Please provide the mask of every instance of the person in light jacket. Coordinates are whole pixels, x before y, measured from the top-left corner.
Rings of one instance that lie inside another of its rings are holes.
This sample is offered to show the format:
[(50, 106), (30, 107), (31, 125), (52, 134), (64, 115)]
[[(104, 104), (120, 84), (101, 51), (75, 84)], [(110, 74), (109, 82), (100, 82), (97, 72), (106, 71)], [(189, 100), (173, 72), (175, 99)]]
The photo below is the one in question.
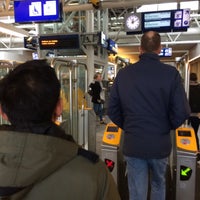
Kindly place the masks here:
[(1, 115), (10, 122), (10, 125), (0, 125), (0, 199), (8, 200), (105, 200), (119, 200), (120, 198), (112, 176), (103, 162), (99, 160), (98, 155), (80, 148), (74, 141), (71, 135), (67, 135), (61, 128), (54, 123), (55, 119), (62, 113), (62, 102), (60, 98), (60, 83), (56, 76), (55, 70), (48, 65), (45, 60), (36, 60), (32, 61), (28, 61), (18, 66), (0, 81), (0, 101)]

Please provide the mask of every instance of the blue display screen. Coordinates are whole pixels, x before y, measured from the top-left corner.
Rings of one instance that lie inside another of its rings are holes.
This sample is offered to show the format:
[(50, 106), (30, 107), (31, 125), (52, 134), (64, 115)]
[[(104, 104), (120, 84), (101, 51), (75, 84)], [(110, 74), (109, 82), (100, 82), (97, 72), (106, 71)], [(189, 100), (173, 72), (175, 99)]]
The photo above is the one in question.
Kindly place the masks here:
[(153, 30), (161, 32), (167, 31), (171, 31), (172, 27), (172, 12), (170, 11), (162, 11), (158, 12), (154, 12), (144, 13), (143, 16), (143, 26), (142, 28), (144, 31)]
[(175, 10), (173, 14), (174, 14), (173, 23), (173, 31), (184, 31), (184, 30), (186, 31), (189, 26), (190, 22), (190, 10), (188, 9), (184, 9), (182, 10)]
[(108, 42), (108, 46), (107, 49), (113, 53), (116, 53), (114, 54), (118, 53), (118, 47), (116, 43), (116, 42), (111, 39), (108, 39), (107, 42)]
[(100, 44), (103, 48), (107, 48), (108, 44), (107, 42), (107, 38), (105, 34), (102, 32), (100, 32)]
[(61, 21), (61, 5), (59, 1), (60, 0), (21, 0), (19, 1), (14, 1), (14, 12), (15, 22), (18, 23), (23, 23), (42, 22), (48, 22), (52, 21), (53, 22), (57, 21)]
[(172, 55), (172, 48), (164, 47), (166, 48), (162, 48), (160, 53), (159, 56), (162, 57), (171, 57)]
[(161, 11), (150, 12), (142, 13), (142, 30), (143, 32), (151, 30), (154, 30), (160, 32), (170, 32), (183, 31), (187, 31), (188, 26), (189, 28), (190, 18), (190, 9), (178, 9), (180, 10)]

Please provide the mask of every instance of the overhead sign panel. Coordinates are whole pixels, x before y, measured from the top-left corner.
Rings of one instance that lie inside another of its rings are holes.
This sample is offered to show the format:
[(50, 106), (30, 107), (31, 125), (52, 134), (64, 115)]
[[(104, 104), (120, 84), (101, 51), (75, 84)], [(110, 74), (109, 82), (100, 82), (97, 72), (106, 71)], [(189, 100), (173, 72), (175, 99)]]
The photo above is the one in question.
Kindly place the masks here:
[(166, 31), (171, 31), (171, 26), (172, 12), (168, 11), (163, 11), (161, 12), (143, 13), (143, 20), (142, 18), (143, 24), (142, 29), (144, 32), (149, 30), (153, 30), (165, 32)]
[(60, 0), (15, 0), (14, 3), (14, 18), (16, 23), (20, 23), (45, 22), (58, 22), (62, 21), (62, 5), (60, 2)]
[[(140, 13), (141, 17), (137, 17), (138, 13), (129, 13), (129, 14), (125, 16), (125, 30), (127, 34), (131, 34), (142, 33), (147, 31), (152, 30), (159, 32), (170, 32), (183, 31), (187, 31), (188, 28), (190, 23), (190, 9), (177, 9), (179, 10), (159, 11)], [(138, 27), (142, 27), (139, 29), (138, 31)]]
[(181, 10), (178, 10), (174, 11), (173, 27), (173, 31), (176, 31), (183, 30), (187, 31), (188, 26), (189, 28), (190, 20), (190, 9), (185, 9)]
[(80, 39), (79, 34), (73, 34), (69, 35), (48, 35), (40, 36), (39, 39), (39, 46), (41, 50), (50, 49), (80, 49)]

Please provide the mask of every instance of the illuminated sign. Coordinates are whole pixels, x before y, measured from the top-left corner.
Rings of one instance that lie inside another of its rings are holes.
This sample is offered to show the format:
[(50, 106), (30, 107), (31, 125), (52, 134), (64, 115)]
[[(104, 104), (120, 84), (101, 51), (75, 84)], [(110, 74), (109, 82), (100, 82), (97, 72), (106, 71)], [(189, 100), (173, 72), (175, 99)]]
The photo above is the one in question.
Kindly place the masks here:
[(108, 44), (107, 42), (107, 38), (105, 34), (106, 33), (100, 32), (99, 37), (100, 35), (100, 44), (103, 48), (107, 48)]
[(15, 22), (18, 23), (46, 22), (52, 21), (54, 22), (63, 20), (62, 19), (62, 8), (61, 4), (59, 0), (15, 0), (14, 3), (14, 14)]
[(192, 169), (190, 167), (184, 166), (180, 166), (180, 180), (184, 181), (189, 180), (192, 174)]
[(110, 53), (117, 54), (118, 52), (118, 46), (116, 42), (111, 39), (108, 39), (107, 41), (108, 45), (107, 46), (107, 50), (111, 51), (110, 52)]
[(171, 31), (171, 24), (172, 12), (168, 11), (164, 11), (160, 12), (156, 12), (144, 13), (143, 16), (143, 30), (150, 30), (154, 29), (154, 30), (158, 29), (164, 31)]
[(79, 49), (80, 47), (80, 39), (78, 34), (72, 34), (70, 35), (48, 35), (40, 36), (39, 39), (39, 46), (41, 50), (50, 49)]
[(52, 46), (58, 45), (58, 40), (41, 40), (41, 44), (42, 46), (45, 45), (43, 46), (50, 45), (54, 45)]
[(104, 160), (106, 165), (108, 168), (110, 172), (112, 172), (115, 166), (115, 162), (109, 159), (106, 159)]
[(160, 53), (159, 56), (162, 57), (171, 57), (172, 55), (172, 48), (164, 47), (166, 48), (162, 48)]
[(37, 52), (33, 52), (32, 55), (33, 60), (35, 60), (39, 59), (38, 53)]
[(182, 10), (176, 10), (174, 13), (173, 27), (173, 31), (186, 30), (187, 30), (188, 26), (189, 28), (190, 16), (190, 9), (184, 9)]
[[(127, 29), (125, 25), (125, 30), (127, 33), (128, 34), (135, 34), (144, 32), (152, 30), (152, 31), (163, 32), (172, 32), (183, 31), (187, 31), (188, 28), (190, 23), (190, 9), (179, 9), (177, 10), (161, 11), (147, 12), (141, 13), (141, 19), (139, 20), (141, 23), (141, 30), (142, 31), (138, 32), (138, 29)], [(125, 16), (125, 23), (126, 25), (127, 19), (128, 15), (129, 16), (128, 14), (126, 18)], [(135, 20), (132, 20), (132, 26), (135, 22)], [(135, 15), (138, 14), (137, 12)]]

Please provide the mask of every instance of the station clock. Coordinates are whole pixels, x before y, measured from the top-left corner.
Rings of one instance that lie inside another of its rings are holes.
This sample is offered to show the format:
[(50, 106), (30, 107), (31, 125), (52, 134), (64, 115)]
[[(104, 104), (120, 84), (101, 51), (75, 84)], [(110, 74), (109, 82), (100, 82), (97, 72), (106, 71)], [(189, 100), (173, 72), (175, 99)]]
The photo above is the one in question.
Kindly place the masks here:
[(128, 32), (135, 32), (133, 31), (140, 32), (141, 30), (141, 14), (139, 13), (130, 13), (126, 15), (125, 16), (125, 31)]

